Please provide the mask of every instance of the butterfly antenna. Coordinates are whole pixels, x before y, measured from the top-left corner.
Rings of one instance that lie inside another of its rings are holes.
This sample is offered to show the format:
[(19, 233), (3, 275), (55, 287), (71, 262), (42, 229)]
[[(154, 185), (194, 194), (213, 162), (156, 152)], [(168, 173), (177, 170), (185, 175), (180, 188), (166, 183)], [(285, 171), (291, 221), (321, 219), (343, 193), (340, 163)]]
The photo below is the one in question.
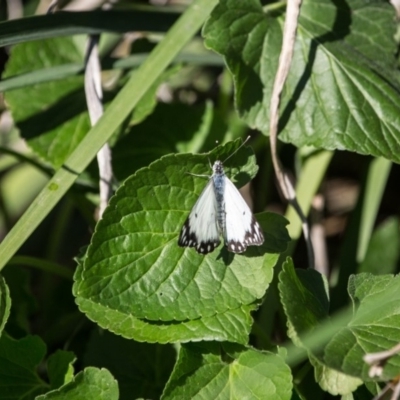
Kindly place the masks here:
[(241, 145), (231, 154), (223, 161), (223, 164), (230, 158), (234, 155), (248, 142), (251, 137), (250, 134)]

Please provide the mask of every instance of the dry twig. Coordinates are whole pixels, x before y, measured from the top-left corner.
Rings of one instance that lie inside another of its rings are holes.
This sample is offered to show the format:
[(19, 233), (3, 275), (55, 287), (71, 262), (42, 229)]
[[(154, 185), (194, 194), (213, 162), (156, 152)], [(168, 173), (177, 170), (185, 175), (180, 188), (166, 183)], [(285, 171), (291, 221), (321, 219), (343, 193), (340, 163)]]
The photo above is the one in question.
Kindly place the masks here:
[(309, 261), (309, 266), (314, 269), (314, 259), (309, 227), (305, 216), (300, 206), (297, 201), (294, 188), (291, 183), (289, 178), (284, 171), (277, 154), (277, 142), (279, 115), (279, 108), (280, 98), (290, 67), (294, 48), (299, 11), (300, 13), (301, 0), (288, 0), (287, 5), (282, 47), (279, 59), (279, 62), (271, 97), (270, 110), (270, 142), (272, 159), (278, 183), (283, 194), (289, 203), (296, 211), (301, 219), (303, 232), (307, 245)]
[[(95, 125), (102, 115), (103, 113), (101, 79), (101, 69), (98, 54), (98, 36), (93, 35), (89, 37), (85, 67), (85, 91), (88, 110), (92, 126)], [(112, 179), (111, 150), (108, 144), (106, 143), (97, 154), (97, 158), (99, 169), (100, 180), (99, 185), (100, 190), (99, 219), (100, 219), (107, 205), (112, 193)]]

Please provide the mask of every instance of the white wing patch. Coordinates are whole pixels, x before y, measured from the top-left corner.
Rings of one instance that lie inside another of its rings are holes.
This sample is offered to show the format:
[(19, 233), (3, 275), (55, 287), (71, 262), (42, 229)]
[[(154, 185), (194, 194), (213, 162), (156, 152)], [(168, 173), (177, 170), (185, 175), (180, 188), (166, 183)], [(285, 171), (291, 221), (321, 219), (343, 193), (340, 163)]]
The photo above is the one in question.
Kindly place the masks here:
[(225, 202), (225, 211), (226, 223), (224, 235), (225, 242), (229, 251), (236, 253), (243, 253), (249, 245), (261, 245), (264, 241), (264, 237), (261, 228), (247, 204), (238, 190), (232, 182), (226, 177), (225, 184), (225, 192), (224, 196)]
[(220, 234), (218, 226), (216, 214), (217, 212), (217, 203), (212, 180), (211, 178), (200, 195), (192, 210), (182, 228), (178, 243), (182, 247), (195, 247), (198, 252), (202, 254), (206, 254), (212, 252), (220, 243)]

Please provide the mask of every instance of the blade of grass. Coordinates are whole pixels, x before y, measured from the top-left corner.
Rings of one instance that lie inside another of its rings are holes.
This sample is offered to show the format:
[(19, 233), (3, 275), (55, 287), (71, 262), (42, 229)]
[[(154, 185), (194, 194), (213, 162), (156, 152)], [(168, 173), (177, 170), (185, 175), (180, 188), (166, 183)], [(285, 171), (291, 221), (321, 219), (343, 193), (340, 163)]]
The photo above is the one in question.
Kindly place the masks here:
[(169, 12), (162, 12), (157, 9), (157, 11), (117, 11), (113, 10), (101, 11), (79, 12), (59, 12), (52, 14), (22, 18), (10, 21), (0, 23), (0, 47), (13, 45), (18, 43), (35, 40), (80, 34), (98, 34), (105, 31), (123, 33), (133, 31), (143, 31), (166, 32), (177, 19), (180, 14)]
[[(296, 186), (296, 194), (300, 205), (305, 215), (308, 215), (311, 205), (312, 200), (318, 189), (325, 174), (327, 168), (333, 155), (333, 152), (327, 151), (320, 151), (310, 156), (306, 161), (302, 169), (300, 178)], [(288, 207), (285, 216), (289, 221), (290, 223), (288, 227), (289, 234), (292, 240), (297, 240), (301, 233), (301, 222), (296, 212), (292, 207)]]
[(372, 233), (376, 218), (381, 202), (392, 164), (392, 162), (383, 158), (376, 158), (371, 163), (366, 183), (365, 195), (361, 218), (360, 225), (360, 235), (357, 253), (357, 263), (363, 262)]
[[(296, 186), (296, 193), (298, 201), (305, 215), (308, 215), (311, 205), (312, 200), (317, 192), (334, 152), (326, 151), (320, 151), (309, 156), (303, 165), (299, 179)], [(277, 277), (282, 268), (282, 264), (287, 257), (292, 255), (298, 240), (301, 234), (302, 230), (301, 220), (296, 212), (292, 207), (288, 207), (284, 217), (289, 220), (288, 231), (292, 240), (289, 244), (287, 250), (281, 255), (280, 260), (275, 267), (274, 279), (269, 290), (269, 296), (272, 297), (272, 290), (276, 290), (277, 281)], [(275, 318), (275, 311), (278, 310), (280, 317), (280, 321), (287, 321), (277, 295), (275, 295), (271, 301), (264, 301), (262, 306), (258, 313), (259, 318), (257, 322), (265, 331), (266, 327), (271, 326), (270, 322), (272, 318)], [(263, 337), (258, 337), (261, 343), (263, 343)], [(285, 331), (285, 326), (282, 326), (282, 330)]]
[(75, 63), (70, 63), (49, 68), (46, 68), (15, 76), (3, 79), (0, 83), (0, 92), (4, 92), (24, 87), (42, 83), (51, 81), (60, 80), (64, 79), (68, 77), (80, 74), (83, 70), (83, 64)]
[(197, 32), (216, 4), (218, 0), (196, 0), (191, 5), (152, 52), (148, 58), (131, 78), (110, 105), (98, 123), (94, 126), (67, 160), (62, 168), (60, 168), (9, 233), (0, 245), (0, 271), (8, 261), (50, 211), (58, 202), (95, 156), (98, 151), (111, 136), (116, 129), (129, 114), (138, 102), (184, 46)]
[(328, 319), (321, 322), (318, 327), (310, 332), (305, 332), (301, 334), (301, 341), (304, 347), (298, 347), (294, 344), (289, 342), (286, 346), (284, 345), (281, 347), (286, 347), (287, 351), (287, 355), (285, 359), (286, 363), (290, 366), (293, 367), (297, 365), (308, 358), (308, 350), (315, 354), (315, 353), (322, 352), (327, 343), (331, 340), (333, 336), (345, 326), (351, 318), (353, 312), (352, 307), (347, 307), (335, 313), (335, 314)]
[[(0, 81), (0, 92), (4, 92), (24, 87), (57, 80), (61, 80), (71, 76), (82, 74), (84, 68), (83, 63), (68, 63), (38, 70), (15, 76), (10, 77)], [(173, 61), (175, 63), (186, 63), (192, 65), (199, 65), (218, 66), (222, 67), (224, 64), (221, 56), (207, 52), (203, 54), (183, 53), (178, 54)], [(106, 58), (102, 63), (103, 69), (130, 69), (134, 67), (139, 67), (145, 60), (148, 56), (148, 53), (140, 53), (121, 59)]]
[(383, 194), (391, 167), (391, 162), (382, 158), (375, 158), (368, 165), (356, 206), (352, 213), (350, 220), (346, 227), (345, 236), (341, 250), (340, 259), (340, 266), (337, 284), (332, 291), (332, 309), (336, 309), (340, 308), (349, 301), (347, 297), (343, 295), (347, 290), (349, 276), (356, 273), (358, 266), (364, 258), (372, 232)]

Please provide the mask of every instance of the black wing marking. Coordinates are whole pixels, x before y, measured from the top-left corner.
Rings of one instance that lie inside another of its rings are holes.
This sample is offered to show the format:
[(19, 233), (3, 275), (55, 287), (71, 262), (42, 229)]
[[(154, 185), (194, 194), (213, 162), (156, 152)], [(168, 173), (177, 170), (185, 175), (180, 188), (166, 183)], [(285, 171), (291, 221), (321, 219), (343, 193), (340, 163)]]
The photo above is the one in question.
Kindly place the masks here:
[(252, 221), (250, 226), (250, 230), (245, 232), (244, 240), (240, 241), (233, 239), (229, 240), (226, 244), (229, 251), (236, 253), (241, 253), (245, 251), (248, 246), (255, 245), (262, 245), (264, 242), (264, 236), (261, 228), (259, 224), (253, 214)]
[(198, 253), (203, 254), (207, 254), (215, 250), (221, 242), (218, 235), (217, 239), (205, 241), (201, 241), (196, 235), (190, 228), (189, 217), (188, 217), (182, 228), (178, 242), (179, 247), (194, 247)]

